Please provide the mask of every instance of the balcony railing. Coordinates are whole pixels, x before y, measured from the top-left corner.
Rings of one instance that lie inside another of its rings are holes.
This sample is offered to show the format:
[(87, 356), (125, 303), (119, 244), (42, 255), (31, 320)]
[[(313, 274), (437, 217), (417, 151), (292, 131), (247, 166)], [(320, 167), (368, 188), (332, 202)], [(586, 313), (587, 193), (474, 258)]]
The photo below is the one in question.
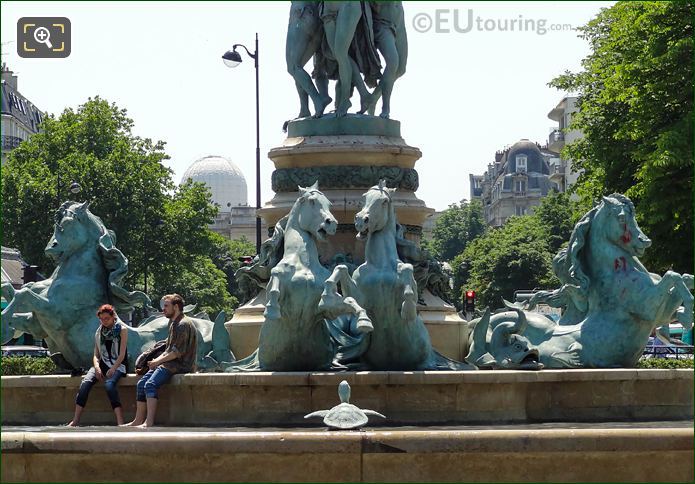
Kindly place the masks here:
[(23, 140), (21, 138), (13, 136), (9, 136), (3, 135), (2, 138), (2, 150), (11, 150), (17, 148)]

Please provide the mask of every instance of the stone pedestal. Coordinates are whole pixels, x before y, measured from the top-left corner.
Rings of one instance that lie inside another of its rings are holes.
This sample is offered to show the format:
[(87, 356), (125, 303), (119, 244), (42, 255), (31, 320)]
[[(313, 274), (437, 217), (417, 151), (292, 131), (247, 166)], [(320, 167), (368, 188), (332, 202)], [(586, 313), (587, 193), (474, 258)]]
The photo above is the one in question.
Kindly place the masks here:
[[(420, 243), (423, 223), (434, 211), (415, 195), (420, 182), (414, 165), (422, 155), (420, 150), (407, 144), (400, 134), (400, 122), (371, 116), (349, 115), (341, 118), (302, 119), (288, 123), (288, 136), (281, 146), (270, 150), (269, 156), (276, 168), (272, 175), (272, 185), (275, 195), (259, 212), (270, 229), (289, 212), (298, 196), (298, 186), (308, 187), (318, 180), (320, 189), (332, 203), (331, 211), (339, 222), (337, 233), (318, 247), (320, 260), (326, 264), (336, 254), (347, 254), (356, 265), (364, 261), (365, 244), (357, 240), (354, 225), (354, 216), (363, 206), (363, 193), (384, 178), (388, 187), (399, 189), (392, 195), (398, 220), (405, 230), (405, 238)], [(435, 348), (448, 357), (460, 360), (466, 355), (468, 330), (466, 324), (456, 313), (454, 307), (427, 293), (426, 305), (420, 308), (421, 314), (431, 334)], [(263, 318), (263, 296), (239, 308), (231, 321), (226, 324), (235, 356), (241, 358), (248, 355), (257, 345), (257, 337)], [(247, 344), (255, 339), (252, 348)]]

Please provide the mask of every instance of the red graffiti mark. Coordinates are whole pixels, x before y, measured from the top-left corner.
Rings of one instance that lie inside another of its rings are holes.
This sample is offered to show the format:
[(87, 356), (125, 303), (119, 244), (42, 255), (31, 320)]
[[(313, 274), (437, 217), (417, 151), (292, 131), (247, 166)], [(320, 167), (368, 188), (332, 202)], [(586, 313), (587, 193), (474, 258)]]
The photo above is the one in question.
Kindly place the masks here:
[(614, 268), (617, 272), (618, 271), (622, 269), (623, 271), (627, 271), (627, 263), (625, 257), (620, 257), (615, 259), (614, 262)]
[(623, 224), (624, 233), (621, 237), (622, 242), (625, 244), (629, 243), (631, 241), (632, 235), (630, 231), (628, 229), (626, 224)]

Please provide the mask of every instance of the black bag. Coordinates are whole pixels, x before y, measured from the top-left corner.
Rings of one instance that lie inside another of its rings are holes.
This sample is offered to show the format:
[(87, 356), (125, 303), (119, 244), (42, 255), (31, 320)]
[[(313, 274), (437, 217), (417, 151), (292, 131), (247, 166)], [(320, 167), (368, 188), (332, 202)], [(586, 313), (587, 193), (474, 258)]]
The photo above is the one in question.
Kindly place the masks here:
[(148, 363), (152, 360), (163, 354), (166, 348), (166, 340), (162, 340), (155, 343), (153, 347), (139, 355), (135, 363), (135, 373), (138, 375), (144, 375), (149, 370)]

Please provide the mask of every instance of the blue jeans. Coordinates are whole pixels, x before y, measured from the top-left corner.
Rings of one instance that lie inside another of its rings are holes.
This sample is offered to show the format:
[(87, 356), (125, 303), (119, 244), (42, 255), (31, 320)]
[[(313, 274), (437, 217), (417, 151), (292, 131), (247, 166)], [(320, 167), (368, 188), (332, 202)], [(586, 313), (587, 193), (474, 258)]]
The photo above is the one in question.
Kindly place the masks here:
[[(105, 379), (104, 382), (107, 395), (113, 409), (121, 407), (117, 386), (118, 381), (124, 374), (117, 370), (112, 377), (106, 379), (106, 373), (108, 370), (107, 365), (99, 364)], [(85, 408), (87, 401), (90, 390), (97, 382), (96, 371), (94, 367), (92, 367), (82, 380), (76, 398), (76, 404)]]
[(160, 387), (166, 383), (169, 382), (173, 374), (172, 372), (163, 367), (160, 366), (153, 370), (149, 370), (137, 383), (137, 392), (136, 400), (140, 402), (146, 402), (146, 398), (157, 398), (157, 392)]

